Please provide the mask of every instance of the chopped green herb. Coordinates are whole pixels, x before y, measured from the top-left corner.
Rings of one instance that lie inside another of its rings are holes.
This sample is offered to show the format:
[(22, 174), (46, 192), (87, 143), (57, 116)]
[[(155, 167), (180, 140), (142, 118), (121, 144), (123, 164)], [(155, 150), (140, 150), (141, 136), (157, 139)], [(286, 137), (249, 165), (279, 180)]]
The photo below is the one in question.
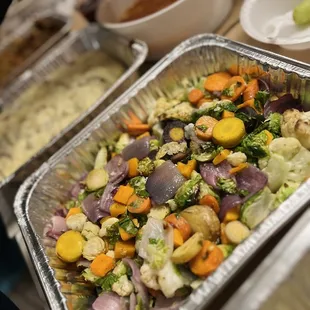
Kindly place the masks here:
[(203, 132), (206, 132), (208, 129), (209, 128), (205, 125), (199, 125), (197, 126), (195, 127)]
[(119, 221), (119, 227), (120, 227), (125, 230), (128, 234), (132, 235), (136, 235), (138, 233), (138, 229), (134, 224), (130, 217), (128, 216), (127, 216), (123, 218)]
[(270, 97), (270, 94), (266, 91), (258, 91), (255, 97), (254, 101), (254, 105), (256, 109), (258, 112), (262, 112), (263, 108), (267, 101)]
[(107, 227), (107, 232), (106, 236), (110, 245), (115, 245), (116, 242), (120, 240), (119, 228), (119, 224), (118, 222), (112, 225), (108, 228)]
[(233, 88), (225, 88), (224, 90), (223, 88), (222, 94), (223, 96), (232, 97), (234, 95), (234, 91)]
[(70, 209), (76, 206), (76, 201), (72, 200), (71, 200), (67, 202), (66, 202), (64, 206), (65, 206), (65, 208), (69, 210)]
[(111, 272), (106, 275), (106, 276), (99, 279), (95, 282), (97, 284), (95, 285), (101, 286), (102, 290), (105, 291), (111, 291), (112, 289), (112, 285), (117, 282), (119, 277), (115, 274)]
[(145, 177), (141, 176), (137, 176), (129, 180), (129, 185), (134, 188), (134, 190), (136, 194), (137, 195), (144, 198), (149, 197), (149, 193), (146, 190), (146, 181), (147, 181)]

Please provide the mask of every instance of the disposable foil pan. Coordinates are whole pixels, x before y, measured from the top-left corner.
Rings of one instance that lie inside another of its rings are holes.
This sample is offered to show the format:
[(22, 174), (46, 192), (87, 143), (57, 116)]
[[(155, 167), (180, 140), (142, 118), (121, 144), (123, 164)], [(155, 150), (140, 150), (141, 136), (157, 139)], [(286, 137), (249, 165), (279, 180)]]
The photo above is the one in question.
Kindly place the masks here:
[(67, 21), (67, 20), (64, 16), (48, 11), (44, 11), (39, 14), (35, 14), (34, 17), (29, 17), (24, 19), (22, 23), (19, 24), (17, 28), (8, 35), (1, 38), (0, 53), (12, 43), (16, 40), (27, 36), (32, 28), (36, 21), (47, 21), (54, 24), (55, 26), (59, 26), (59, 31), (52, 36), (44, 43), (29, 57), (19, 66), (10, 73), (7, 77), (5, 82), (2, 86), (0, 90), (2, 94), (7, 85), (13, 82), (16, 78), (32, 65), (50, 49), (66, 35), (69, 33), (71, 25)]
[[(42, 77), (46, 76), (54, 70), (62, 65), (67, 64), (73, 61), (80, 55), (88, 51), (100, 49), (105, 52), (125, 66), (126, 70), (122, 76), (86, 111), (77, 119), (55, 137), (33, 157), (14, 173), (0, 183), (0, 211), (1, 212), (7, 227), (14, 220), (12, 207), (13, 203), (12, 197), (14, 197), (17, 189), (22, 182), (45, 161), (78, 132), (122, 93), (138, 78), (138, 69), (145, 59), (147, 54), (147, 47), (145, 43), (137, 40), (128, 40), (118, 35), (112, 33), (96, 25), (91, 25), (83, 30), (72, 33), (52, 48), (47, 54), (28, 70), (18, 77), (14, 83), (7, 87), (5, 91), (0, 98), (0, 107), (4, 108), (12, 104), (18, 97), (21, 93), (34, 84), (42, 81)], [(13, 230), (12, 234), (17, 231)]]
[(225, 306), (222, 310), (272, 310), (276, 309), (295, 310), (308, 310), (310, 307), (310, 298), (309, 294), (310, 286), (310, 273), (309, 269), (310, 259), (310, 208), (298, 221), (272, 252), (271, 252), (259, 267), (241, 287)]
[[(205, 34), (197, 36), (185, 41), (159, 62), (136, 83), (66, 145), (37, 170), (32, 176), (27, 179), (18, 192), (14, 205), (14, 209), (18, 219), (20, 227), (49, 303), (52, 309), (77, 309), (80, 302), (89, 305), (94, 297), (83, 282), (75, 269), (71, 270), (64, 264), (56, 258), (54, 248), (50, 240), (46, 240), (43, 232), (44, 226), (50, 219), (58, 205), (68, 199), (68, 193), (72, 185), (83, 175), (92, 168), (99, 141), (107, 138), (111, 138), (118, 133), (120, 127), (130, 111), (134, 112), (141, 118), (145, 118), (155, 105), (157, 99), (161, 96), (173, 97), (182, 87), (182, 79), (186, 77), (195, 81), (202, 75), (226, 69), (233, 65), (237, 65), (239, 72), (254, 65), (270, 73), (273, 84), (285, 92), (290, 92), (295, 96), (299, 96), (306, 104), (306, 92), (309, 88), (310, 66), (258, 49), (234, 42), (218, 36)], [(204, 309), (208, 304), (233, 277), (252, 256), (272, 235), (301, 211), (310, 200), (310, 182), (307, 181), (285, 202), (264, 221), (251, 235), (248, 239), (238, 246), (231, 256), (196, 290), (189, 297), (182, 309)], [(87, 290), (87, 295), (82, 296)]]

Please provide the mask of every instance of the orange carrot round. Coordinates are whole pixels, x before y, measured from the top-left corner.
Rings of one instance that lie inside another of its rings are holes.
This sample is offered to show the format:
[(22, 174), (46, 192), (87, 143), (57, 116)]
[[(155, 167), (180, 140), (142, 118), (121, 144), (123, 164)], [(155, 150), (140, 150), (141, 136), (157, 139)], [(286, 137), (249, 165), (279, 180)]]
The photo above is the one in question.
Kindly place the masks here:
[(128, 211), (132, 213), (141, 214), (147, 214), (150, 210), (151, 206), (151, 202), (150, 198), (144, 198), (140, 197), (135, 194), (133, 195), (132, 195), (128, 201)]
[(212, 74), (207, 77), (204, 84), (205, 89), (210, 92), (221, 91), (223, 90), (226, 84), (231, 77), (231, 76), (229, 73), (225, 72), (218, 72), (213, 74)]
[(211, 195), (206, 195), (200, 199), (199, 202), (200, 205), (206, 205), (210, 207), (217, 213), (219, 213), (220, 209), (219, 203), (218, 202), (216, 198)]
[(204, 96), (203, 92), (199, 89), (195, 88), (193, 89), (189, 92), (188, 97), (189, 101), (193, 104), (197, 104)]
[(190, 226), (188, 222), (181, 216), (174, 213), (169, 215), (165, 218), (165, 221), (170, 224), (175, 228), (177, 228), (180, 232), (183, 238), (183, 241), (186, 241), (191, 235), (192, 231)]
[(248, 84), (243, 94), (243, 101), (248, 101), (246, 100), (254, 99), (256, 95), (259, 90), (258, 82), (257, 79), (252, 79)]
[(209, 241), (204, 241), (203, 246), (199, 253), (198, 252), (197, 256), (192, 259), (190, 263), (190, 268), (191, 270), (195, 275), (205, 277), (209, 275), (218, 268), (218, 267), (222, 262), (224, 260), (224, 256), (222, 251), (213, 243)]
[(246, 83), (244, 79), (240, 76), (235, 76), (228, 80), (223, 89), (221, 99), (227, 99), (233, 101), (237, 100), (244, 91), (246, 88)]
[(213, 129), (218, 122), (216, 119), (210, 116), (202, 116), (196, 121), (195, 128), (195, 132), (198, 138), (205, 141), (211, 140), (212, 138)]

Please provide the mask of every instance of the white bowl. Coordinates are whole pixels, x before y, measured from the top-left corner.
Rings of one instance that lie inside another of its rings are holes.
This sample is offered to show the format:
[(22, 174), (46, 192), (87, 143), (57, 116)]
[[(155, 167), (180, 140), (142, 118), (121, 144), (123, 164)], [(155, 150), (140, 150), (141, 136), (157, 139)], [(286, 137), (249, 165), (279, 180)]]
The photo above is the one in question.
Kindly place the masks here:
[(296, 26), (293, 20), (292, 13), (293, 10), (302, 0), (245, 0), (241, 9), (240, 16), (240, 23), (246, 33), (253, 38), (264, 43), (280, 45), (283, 48), (291, 50), (301, 50), (310, 48), (310, 27), (300, 27)]
[(171, 49), (184, 40), (194, 35), (206, 32), (212, 32), (221, 25), (232, 7), (233, 0), (179, 0), (175, 3), (151, 15), (132, 21), (121, 23), (118, 22), (125, 11), (134, 4), (136, 0), (101, 0), (97, 12), (97, 21), (103, 26), (129, 38), (136, 38), (145, 41), (149, 47), (149, 59), (155, 60), (160, 58), (170, 51)]

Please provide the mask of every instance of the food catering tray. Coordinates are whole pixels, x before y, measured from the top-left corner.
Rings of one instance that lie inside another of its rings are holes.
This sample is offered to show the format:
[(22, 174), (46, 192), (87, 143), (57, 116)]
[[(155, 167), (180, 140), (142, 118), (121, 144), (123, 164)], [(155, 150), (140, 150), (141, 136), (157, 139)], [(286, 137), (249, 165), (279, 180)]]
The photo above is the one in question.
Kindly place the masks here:
[(132, 84), (137, 79), (138, 75), (137, 70), (144, 61), (147, 54), (147, 47), (145, 43), (137, 40), (130, 41), (120, 36), (114, 34), (96, 25), (91, 25), (85, 29), (71, 34), (60, 42), (32, 67), (17, 78), (14, 83), (10, 84), (0, 97), (0, 108), (4, 109), (15, 101), (21, 93), (37, 82), (42, 81), (42, 77), (47, 75), (60, 66), (71, 62), (84, 52), (101, 49), (124, 65), (126, 69), (124, 73), (104, 95), (98, 100), (83, 114), (55, 137), (43, 148), (20, 168), (14, 173), (2, 181), (0, 181), (0, 212), (7, 227), (12, 220), (14, 223), (12, 204), (13, 206), (13, 198), (17, 189), (21, 183), (27, 177), (71, 138), (94, 117), (105, 108)]
[[(240, 73), (243, 69), (254, 65), (270, 73), (273, 84), (294, 95), (299, 95), (306, 105), (306, 92), (310, 85), (310, 66), (258, 49), (243, 45), (215, 35), (206, 34), (196, 36), (182, 43), (153, 67), (146, 74), (85, 128), (64, 147), (52, 157), (24, 182), (15, 199), (14, 208), (19, 225), (51, 309), (87, 309), (93, 298), (92, 292), (88, 286), (81, 278), (75, 269), (70, 269), (56, 257), (54, 246), (51, 241), (44, 238), (44, 227), (51, 217), (59, 204), (67, 199), (71, 186), (92, 168), (95, 155), (99, 148), (98, 142), (118, 134), (120, 127), (130, 111), (142, 119), (154, 107), (156, 100), (161, 96), (173, 97), (177, 90), (174, 86), (182, 87), (182, 79), (186, 77), (195, 81), (201, 75), (227, 69), (232, 65), (237, 65)], [(309, 192), (310, 188), (309, 179), (286, 201), (263, 222), (251, 235), (248, 239), (238, 246), (231, 256), (196, 290), (191, 295), (180, 309), (204, 309), (209, 303), (234, 276), (242, 267), (244, 263), (249, 261), (256, 251), (264, 245), (268, 239), (302, 210), (306, 207), (310, 200)]]
[(222, 310), (230, 310), (234, 309), (243, 310), (271, 310), (275, 309), (298, 310), (306, 310), (310, 308), (310, 298), (309, 294), (310, 286), (310, 273), (309, 269), (310, 257), (310, 210), (309, 208), (276, 247), (267, 257), (259, 267), (241, 287), (225, 306)]

